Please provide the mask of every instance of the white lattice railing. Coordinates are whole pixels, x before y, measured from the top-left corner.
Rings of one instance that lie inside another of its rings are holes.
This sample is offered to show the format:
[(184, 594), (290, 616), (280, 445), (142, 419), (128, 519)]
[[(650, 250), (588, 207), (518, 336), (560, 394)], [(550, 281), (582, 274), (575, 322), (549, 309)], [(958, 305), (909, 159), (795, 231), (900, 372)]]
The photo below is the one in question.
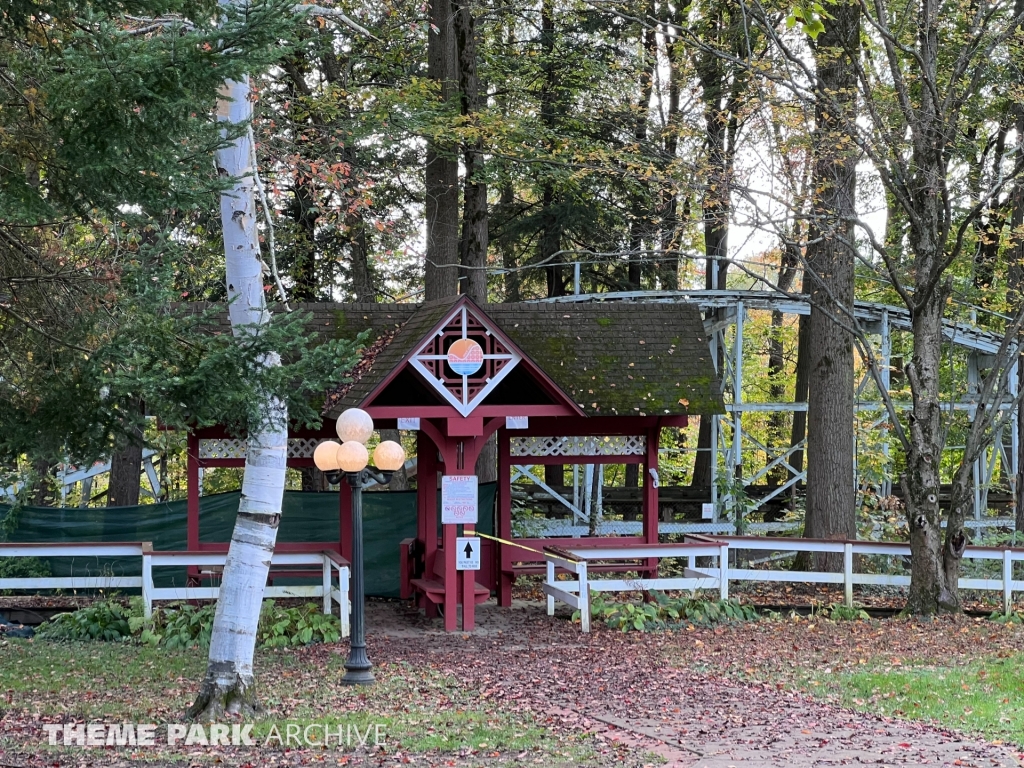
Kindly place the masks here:
[[(231, 438), (221, 439), (199, 439), (199, 459), (245, 459), (246, 453), (246, 440)], [(317, 445), (321, 442), (321, 438), (288, 438), (288, 458), (311, 458)]]
[(646, 437), (642, 435), (630, 435), (626, 436), (603, 436), (567, 437), (545, 436), (513, 437), (511, 441), (511, 457), (577, 456), (619, 456), (644, 455), (646, 450)]

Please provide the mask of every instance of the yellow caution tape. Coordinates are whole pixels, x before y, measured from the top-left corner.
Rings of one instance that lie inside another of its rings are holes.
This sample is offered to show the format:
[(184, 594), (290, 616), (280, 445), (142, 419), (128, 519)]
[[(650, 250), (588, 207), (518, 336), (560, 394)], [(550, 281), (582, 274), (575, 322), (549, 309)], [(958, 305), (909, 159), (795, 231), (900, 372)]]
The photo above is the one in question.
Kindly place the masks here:
[[(541, 555), (545, 556), (549, 553), (511, 541), (489, 535), (476, 531), (467, 532), (466, 536), (473, 535), (515, 547)], [(563, 557), (563, 559), (570, 559), (559, 554), (555, 556)], [(574, 557), (571, 562), (580, 562)]]

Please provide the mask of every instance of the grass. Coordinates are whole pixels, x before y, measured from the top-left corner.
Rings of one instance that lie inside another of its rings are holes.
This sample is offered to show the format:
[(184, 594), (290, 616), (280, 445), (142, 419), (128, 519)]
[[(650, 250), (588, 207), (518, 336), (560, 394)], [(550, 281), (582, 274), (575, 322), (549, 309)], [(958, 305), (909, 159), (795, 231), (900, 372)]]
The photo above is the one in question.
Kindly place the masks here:
[[(256, 724), (251, 735), (262, 746), (275, 726), (283, 736), (289, 722), (365, 730), (381, 724), (387, 753), (421, 754), (435, 752), (494, 757), (529, 751), (531, 762), (584, 764), (593, 754), (588, 739), (554, 734), (539, 726), (527, 713), (497, 709), (480, 704), (473, 691), (463, 690), (457, 681), (439, 671), (394, 663), (376, 667), (377, 684), (371, 687), (341, 686), (345, 656), (334, 646), (313, 646), (301, 649), (272, 649), (257, 652), (257, 678), (264, 686), (258, 694), (268, 716)], [(202, 650), (176, 651), (117, 643), (62, 643), (0, 640), (0, 697), (8, 717), (37, 722), (42, 718), (54, 721), (180, 723), (206, 666)], [(0, 742), (14, 749), (10, 736), (0, 735)], [(36, 733), (32, 749), (38, 748), (42, 736)]]
[(851, 673), (841, 673), (828, 686), (846, 706), (883, 715), (929, 720), (947, 727), (979, 733), (991, 740), (1004, 740), (1024, 745), (1024, 656), (1018, 655), (1013, 657), (976, 660), (960, 666), (910, 665), (879, 667)]

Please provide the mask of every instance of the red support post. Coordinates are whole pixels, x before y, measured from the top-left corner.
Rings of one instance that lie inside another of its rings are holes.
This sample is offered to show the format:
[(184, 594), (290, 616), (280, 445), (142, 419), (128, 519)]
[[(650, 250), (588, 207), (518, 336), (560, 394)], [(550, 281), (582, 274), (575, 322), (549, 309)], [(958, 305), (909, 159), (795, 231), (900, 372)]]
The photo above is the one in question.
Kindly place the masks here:
[(199, 437), (193, 432), (189, 432), (187, 439), (187, 549), (191, 551), (199, 550), (199, 507), (200, 501), (199, 490)]
[[(186, 525), (187, 533), (186, 550), (195, 551), (199, 549), (199, 507), (200, 503), (199, 488), (200, 481), (199, 450), (199, 436), (193, 432), (188, 432), (187, 439), (186, 457), (187, 461), (186, 475), (187, 493), (187, 518)], [(195, 566), (190, 566), (186, 572), (186, 582), (188, 586), (200, 586), (199, 569)]]
[[(498, 508), (497, 537), (506, 540), (512, 541), (512, 522), (511, 461), (509, 436), (506, 429), (500, 428), (497, 433), (498, 470), (497, 479)], [(512, 588), (514, 580), (511, 570), (512, 548), (499, 542), (496, 547), (497, 556), (495, 566), (498, 577), (498, 605), (502, 607), (510, 607), (512, 603)]]
[[(418, 537), (424, 548), (425, 577), (430, 578), (433, 573), (434, 562), (438, 549), (437, 514), (437, 447), (431, 438), (425, 432), (419, 431), (417, 441), (417, 477)], [(434, 618), (437, 614), (436, 604), (423, 596), (421, 600), (421, 604), (428, 618)]]
[[(660, 441), (660, 427), (656, 426), (647, 430), (646, 435), (646, 447), (644, 469), (644, 495), (643, 512), (644, 540), (650, 544), (657, 544), (659, 532), (659, 492), (655, 484), (651, 470), (658, 471), (658, 453)], [(648, 560), (649, 573), (656, 578), (657, 572), (657, 558)]]

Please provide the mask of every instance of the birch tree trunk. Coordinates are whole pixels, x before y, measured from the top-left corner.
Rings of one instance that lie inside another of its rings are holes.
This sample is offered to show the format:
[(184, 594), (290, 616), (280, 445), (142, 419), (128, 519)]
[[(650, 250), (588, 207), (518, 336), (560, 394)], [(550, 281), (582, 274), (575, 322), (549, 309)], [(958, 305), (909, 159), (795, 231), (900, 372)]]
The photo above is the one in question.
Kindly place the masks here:
[[(250, 425), (240, 504), (226, 562), (213, 627), (207, 671), (196, 700), (187, 714), (192, 719), (215, 720), (226, 714), (254, 714), (259, 708), (254, 689), (253, 659), (259, 615), (281, 514), (287, 457), (287, 405), (268, 393), (260, 402), (257, 423)], [(236, 337), (257, 332), (270, 318), (266, 305), (256, 220), (252, 159), (254, 155), (250, 139), (243, 135), (215, 155), (219, 174), (237, 180), (220, 198), (226, 262), (226, 277), (231, 327)], [(226, 80), (218, 106), (218, 120), (234, 125), (247, 124), (252, 114), (248, 79), (237, 82)], [(266, 367), (280, 365), (280, 358), (275, 353), (261, 361)]]

